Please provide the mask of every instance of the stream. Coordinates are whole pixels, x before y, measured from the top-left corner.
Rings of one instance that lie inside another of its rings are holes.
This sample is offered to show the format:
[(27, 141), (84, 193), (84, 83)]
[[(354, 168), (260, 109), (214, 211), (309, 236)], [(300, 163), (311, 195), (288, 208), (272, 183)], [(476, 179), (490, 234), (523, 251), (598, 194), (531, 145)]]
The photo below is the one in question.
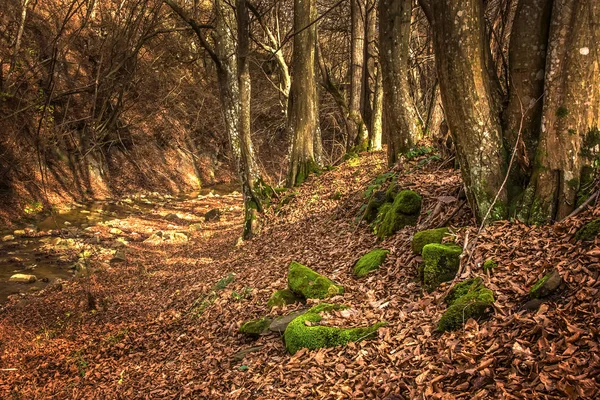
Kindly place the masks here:
[[(78, 243), (94, 240), (86, 230), (100, 224), (122, 221), (130, 217), (153, 213), (167, 207), (176, 209), (178, 204), (206, 196), (225, 196), (236, 192), (238, 186), (235, 182), (207, 187), (195, 192), (172, 196), (155, 193), (143, 194), (118, 200), (110, 200), (94, 201), (82, 204), (76, 202), (67, 210), (41, 214), (32, 218), (26, 223), (19, 224), (13, 229), (0, 228), (0, 304), (4, 303), (9, 296), (21, 293), (37, 291), (60, 279), (65, 280), (76, 275), (74, 265), (78, 258)], [(15, 274), (35, 275), (36, 281), (32, 283), (25, 283), (9, 281)]]

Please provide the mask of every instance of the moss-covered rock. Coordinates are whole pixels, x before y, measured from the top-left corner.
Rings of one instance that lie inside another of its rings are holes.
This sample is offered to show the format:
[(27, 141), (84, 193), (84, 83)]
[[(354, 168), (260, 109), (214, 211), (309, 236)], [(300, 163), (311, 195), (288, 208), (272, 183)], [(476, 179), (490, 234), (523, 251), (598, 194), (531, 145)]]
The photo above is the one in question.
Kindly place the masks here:
[(421, 254), (424, 246), (428, 244), (435, 243), (441, 244), (443, 239), (448, 233), (448, 228), (444, 227), (442, 228), (425, 230), (415, 233), (411, 243), (412, 252), (416, 254)]
[(386, 260), (389, 250), (379, 249), (374, 249), (361, 257), (354, 265), (354, 273), (357, 277), (361, 277), (379, 268), (380, 265)]
[(600, 218), (587, 223), (578, 230), (575, 236), (576, 240), (590, 241), (593, 240), (600, 235)]
[(376, 219), (380, 207), (387, 202), (387, 196), (385, 191), (376, 191), (373, 195), (368, 202), (363, 217), (366, 222), (371, 223)]
[(455, 276), (458, 271), (460, 262), (460, 256), (462, 252), (462, 247), (453, 244), (449, 245), (433, 243), (423, 247), (422, 254), (424, 262), (422, 273), (422, 278), (425, 288), (429, 291), (435, 290), (441, 282), (451, 281)]
[(490, 258), (485, 261), (483, 265), (483, 268), (485, 272), (488, 272), (492, 270), (498, 266), (498, 264), (495, 260)]
[(451, 305), (459, 298), (467, 294), (467, 293), (479, 290), (483, 284), (482, 278), (470, 278), (465, 280), (454, 285), (444, 300), (447, 305)]
[(376, 233), (380, 239), (390, 236), (409, 224), (414, 226), (417, 222), (421, 207), (422, 199), (416, 192), (409, 190), (403, 190), (398, 193), (395, 198), (393, 203), (388, 207), (382, 206), (380, 210), (380, 218), (381, 222), (376, 226)]
[(536, 299), (547, 297), (558, 289), (562, 282), (562, 279), (559, 273), (555, 268), (553, 270), (537, 281), (531, 289), (529, 293), (531, 298)]
[(495, 300), (492, 291), (484, 287), (480, 280), (474, 279), (470, 279), (456, 285), (453, 291), (454, 295), (446, 300), (449, 306), (440, 319), (437, 327), (438, 331), (446, 331), (455, 330), (463, 326), (466, 321), (471, 318), (479, 320), (488, 316), (490, 312), (491, 306)]
[(343, 294), (344, 290), (343, 286), (337, 285), (334, 282), (303, 265), (296, 262), (292, 262), (289, 267), (288, 278), (288, 288), (298, 295), (307, 298), (322, 299), (340, 294)]
[(268, 331), (270, 325), (272, 321), (271, 319), (266, 317), (261, 318), (248, 321), (242, 325), (239, 329), (240, 332), (251, 337), (255, 338), (259, 336), (264, 332)]
[(321, 313), (345, 307), (323, 303), (312, 308), (302, 315), (294, 319), (287, 327), (284, 333), (285, 346), (290, 354), (294, 354), (299, 350), (303, 348), (313, 349), (333, 347), (351, 342), (359, 341), (373, 336), (377, 329), (386, 324), (381, 322), (367, 327), (349, 328), (343, 328), (317, 325), (322, 319)]
[(293, 304), (301, 301), (302, 299), (295, 294), (292, 290), (288, 289), (282, 289), (284, 290), (279, 290), (273, 293), (267, 303), (267, 305), (269, 308), (286, 305)]

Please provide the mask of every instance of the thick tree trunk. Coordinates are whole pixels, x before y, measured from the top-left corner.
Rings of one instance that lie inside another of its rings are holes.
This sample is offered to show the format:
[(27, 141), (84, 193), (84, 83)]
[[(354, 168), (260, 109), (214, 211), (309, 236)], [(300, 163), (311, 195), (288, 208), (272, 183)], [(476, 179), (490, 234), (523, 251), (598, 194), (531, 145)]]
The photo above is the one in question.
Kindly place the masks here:
[(539, 144), (535, 162), (536, 166), (525, 198), (530, 202), (529, 222), (542, 223), (564, 218), (576, 207), (578, 194), (592, 161), (590, 155), (593, 146), (597, 146), (600, 139), (599, 128), (600, 122), (600, 3), (594, 0), (555, 0), (553, 5), (545, 77), (545, 92)]
[(368, 128), (368, 134), (370, 139), (371, 135), (370, 130), (372, 126), (374, 96), (376, 81), (375, 70), (378, 59), (377, 36), (378, 32), (377, 25), (377, 0), (366, 0), (365, 13), (366, 11), (365, 24), (364, 68), (363, 81), (363, 94), (362, 101), (363, 119), (365, 124)]
[(504, 141), (510, 155), (517, 146), (517, 156), (511, 171), (511, 181), (510, 194), (517, 197), (529, 181), (539, 137), (539, 132), (542, 113), (546, 56), (552, 4), (552, 0), (521, 0), (518, 5), (512, 29), (509, 53), (509, 100), (503, 115), (504, 125)]
[(364, 91), (365, 61), (365, 21), (366, 11), (364, 0), (351, 0), (351, 44), (350, 89), (349, 114), (348, 118), (350, 121), (348, 135), (348, 149), (356, 145), (364, 146), (366, 150), (366, 142), (368, 135), (368, 131), (363, 118)]
[[(463, 179), (471, 206), (477, 218), (481, 221), (487, 214), (491, 220), (506, 218), (507, 193), (505, 189), (501, 189), (505, 171), (506, 158), (502, 141), (502, 129), (499, 116), (498, 101), (495, 90), (486, 66), (487, 54), (489, 47), (485, 35), (482, 5), (480, 0), (436, 0), (431, 2), (431, 13), (438, 74), (444, 107), (449, 127), (454, 139)], [(498, 200), (494, 207), (490, 209), (494, 199), (498, 193)]]
[(294, 74), (292, 82), (290, 116), (290, 124), (293, 134), (287, 185), (292, 186), (301, 184), (309, 174), (316, 171), (319, 167), (315, 155), (315, 142), (320, 148), (320, 135), (317, 104), (318, 100), (315, 75), (315, 55), (317, 31), (316, 26), (313, 22), (316, 18), (316, 0), (294, 0), (294, 30), (298, 33), (294, 36), (293, 55), (293, 66)]
[(393, 164), (397, 161), (399, 154), (406, 152), (421, 136), (416, 110), (410, 95), (409, 80), (409, 49), (412, 0), (380, 0), (379, 8), (380, 34), (380, 62), (382, 70), (383, 86), (383, 134), (386, 139), (388, 147), (388, 164)]

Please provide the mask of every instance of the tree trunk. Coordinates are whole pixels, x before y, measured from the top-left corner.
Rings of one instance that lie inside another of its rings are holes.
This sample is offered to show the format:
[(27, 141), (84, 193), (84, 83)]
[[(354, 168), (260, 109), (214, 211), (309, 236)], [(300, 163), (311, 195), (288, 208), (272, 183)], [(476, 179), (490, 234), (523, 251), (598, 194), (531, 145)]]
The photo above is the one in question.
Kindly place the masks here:
[[(449, 127), (453, 136), (464, 182), (472, 209), (479, 221), (489, 215), (491, 220), (502, 219), (506, 217), (507, 194), (505, 189), (501, 189), (504, 177), (506, 156), (503, 147), (499, 105), (494, 85), (490, 78), (486, 65), (489, 49), (485, 34), (482, 5), (480, 0), (437, 0), (431, 2), (431, 12), (436, 59), (436, 63), (444, 107)], [(490, 209), (494, 199), (498, 193), (498, 200), (494, 207)]]
[(379, 9), (380, 33), (380, 59), (383, 83), (383, 134), (386, 139), (388, 147), (388, 163), (392, 166), (398, 159), (399, 154), (407, 152), (421, 135), (415, 107), (410, 95), (409, 80), (409, 49), (412, 0), (380, 0)]
[(350, 84), (349, 119), (350, 121), (348, 135), (348, 149), (357, 145), (366, 149), (366, 142), (368, 135), (368, 131), (363, 119), (364, 90), (365, 60), (365, 18), (366, 10), (364, 0), (351, 0), (351, 57), (350, 76), (351, 80)]
[[(217, 70), (221, 101), (225, 123), (233, 157), (242, 186), (245, 212), (243, 239), (250, 239), (254, 232), (256, 220), (256, 211), (262, 211), (262, 203), (254, 191), (254, 184), (261, 178), (256, 162), (250, 135), (250, 77), (246, 57), (248, 50), (248, 40), (247, 11), (245, 5), (245, 0), (237, 0), (237, 6), (235, 10), (221, 0), (215, 0), (216, 13), (215, 32), (215, 52), (220, 61)], [(235, 41), (237, 37), (238, 43), (237, 47)]]
[(294, 36), (293, 53), (293, 68), (294, 74), (292, 82), (290, 116), (290, 126), (293, 132), (292, 145), (287, 185), (290, 187), (301, 184), (311, 172), (315, 172), (319, 168), (315, 154), (315, 141), (320, 140), (318, 125), (317, 95), (315, 73), (316, 24), (313, 23), (316, 18), (316, 0), (294, 0), (294, 31), (298, 33)]
[(382, 120), (383, 98), (382, 77), (380, 65), (376, 64), (375, 69), (375, 86), (373, 102), (373, 110), (371, 122), (371, 127), (369, 131), (370, 136), (369, 147), (369, 151), (377, 151), (382, 149)]
[(577, 205), (578, 195), (587, 174), (591, 168), (593, 147), (599, 145), (600, 135), (598, 128), (600, 124), (600, 23), (600, 3), (594, 0), (555, 0), (553, 5), (545, 77), (545, 91), (539, 143), (535, 160), (536, 167), (525, 198), (531, 203), (529, 221), (533, 223), (542, 223), (562, 219), (572, 212)]
[(513, 25), (509, 50), (509, 100), (503, 115), (504, 127), (504, 141), (510, 155), (517, 146), (517, 157), (511, 171), (511, 183), (516, 186), (508, 189), (516, 197), (527, 185), (531, 174), (535, 152), (538, 143), (543, 104), (542, 96), (544, 91), (544, 76), (552, 0), (521, 0), (518, 5)]

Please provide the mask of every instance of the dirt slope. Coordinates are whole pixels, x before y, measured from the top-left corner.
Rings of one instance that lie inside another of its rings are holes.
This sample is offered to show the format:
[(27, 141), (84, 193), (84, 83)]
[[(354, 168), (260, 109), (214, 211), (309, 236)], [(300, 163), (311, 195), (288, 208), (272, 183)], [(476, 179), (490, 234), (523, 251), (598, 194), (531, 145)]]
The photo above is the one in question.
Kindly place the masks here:
[[(428, 295), (416, 280), (417, 259), (410, 252), (410, 238), (416, 228), (406, 228), (389, 239), (379, 243), (366, 224), (356, 225), (356, 216), (363, 201), (362, 193), (375, 176), (385, 171), (383, 154), (370, 155), (309, 180), (277, 217), (270, 211), (263, 233), (253, 241), (236, 246), (241, 220), (240, 197), (207, 198), (182, 204), (180, 211), (199, 217), (210, 207), (226, 208), (220, 221), (204, 223), (202, 231), (191, 231), (189, 221), (169, 222), (153, 215), (129, 219), (125, 234), (153, 229), (177, 229), (191, 234), (191, 242), (175, 245), (151, 245), (138, 240), (131, 243), (127, 263), (107, 264), (105, 259), (96, 260), (97, 273), (62, 285), (62, 289), (13, 301), (0, 313), (0, 397), (7, 398), (244, 398), (597, 398), (600, 394), (599, 307), (599, 243), (575, 244), (571, 238), (578, 226), (600, 213), (598, 209), (556, 227), (531, 228), (520, 224), (498, 223), (483, 233), (470, 264), (472, 276), (482, 276), (496, 296), (495, 313), (487, 322), (469, 321), (464, 330), (441, 334), (434, 331), (442, 311), (444, 287)], [(343, 347), (287, 355), (279, 335), (262, 336), (255, 342), (238, 333), (239, 326), (248, 319), (268, 314), (266, 303), (272, 292), (286, 286), (287, 265), (295, 259), (345, 285), (346, 293), (332, 300), (352, 306), (351, 316), (335, 315), (331, 320), (344, 319), (347, 325), (387, 321), (377, 340), (362, 342)], [(457, 172), (429, 164), (419, 170), (416, 162), (400, 174), (399, 185), (417, 190), (424, 198), (421, 225), (433, 225), (451, 214), (458, 204), (440, 196), (456, 196), (461, 185)], [(522, 310), (529, 287), (550, 267), (556, 266), (567, 283), (566, 289), (535, 311)], [(374, 247), (388, 248), (392, 253), (379, 271), (358, 281), (350, 271), (356, 258)], [(451, 221), (460, 245), (468, 231), (471, 238), (477, 236), (465, 207)], [(500, 263), (491, 276), (483, 274), (480, 263), (492, 256)], [(241, 361), (234, 358), (238, 351), (261, 345)], [(107, 227), (98, 227), (98, 236), (109, 239)]]

